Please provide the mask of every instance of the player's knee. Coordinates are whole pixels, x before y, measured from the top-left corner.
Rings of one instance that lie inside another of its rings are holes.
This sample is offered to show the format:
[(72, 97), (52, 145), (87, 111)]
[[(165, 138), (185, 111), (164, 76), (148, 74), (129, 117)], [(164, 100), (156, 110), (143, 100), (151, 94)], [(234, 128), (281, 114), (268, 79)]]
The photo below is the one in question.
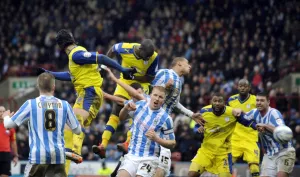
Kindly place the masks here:
[(199, 177), (200, 175), (200, 173), (193, 171), (189, 171), (188, 173), (188, 177)]
[(157, 168), (155, 174), (155, 176), (153, 177), (164, 177), (165, 175), (165, 171), (163, 169), (159, 168)]
[(256, 164), (252, 163), (254, 164), (249, 164), (250, 174), (251, 172), (252, 177), (258, 177), (259, 175), (259, 166), (260, 165)]
[(222, 177), (231, 177), (232, 176), (229, 172), (225, 172), (223, 173), (219, 173), (219, 175), (217, 176)]

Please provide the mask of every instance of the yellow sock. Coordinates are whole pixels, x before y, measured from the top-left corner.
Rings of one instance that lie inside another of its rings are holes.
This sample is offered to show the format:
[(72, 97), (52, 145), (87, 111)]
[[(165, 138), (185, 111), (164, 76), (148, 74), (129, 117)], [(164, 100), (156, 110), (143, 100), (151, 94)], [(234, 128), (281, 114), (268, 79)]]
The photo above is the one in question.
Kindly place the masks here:
[(82, 144), (84, 139), (85, 135), (82, 131), (79, 135), (74, 134), (73, 137), (73, 146), (72, 150), (78, 154), (81, 155)]
[[(77, 153), (81, 155), (82, 144), (84, 139), (85, 135), (82, 131), (79, 135), (73, 134), (73, 145), (72, 150)], [(83, 118), (82, 116), (77, 114), (76, 117), (80, 124), (83, 125)]]
[[(71, 130), (69, 129), (65, 129), (64, 132), (65, 148), (67, 148), (72, 149), (73, 145), (73, 134)], [(70, 166), (70, 160), (66, 160), (65, 167), (66, 174), (68, 174)]]
[(252, 176), (253, 177), (258, 177), (259, 176), (260, 168), (259, 170), (259, 165), (254, 163), (250, 164), (249, 163), (250, 172)]
[(106, 148), (108, 144), (108, 142), (110, 139), (112, 135), (115, 131), (120, 121), (118, 116), (117, 116), (113, 114), (111, 114), (109, 120), (106, 125), (106, 128), (102, 135), (102, 142), (101, 144)]
[(219, 172), (218, 177), (231, 177), (232, 176), (229, 172), (227, 173), (220, 173)]
[[(128, 145), (131, 139), (132, 133), (129, 129), (127, 132), (127, 136), (126, 143), (128, 143)], [(133, 122), (132, 119), (129, 119), (129, 126), (131, 126)]]

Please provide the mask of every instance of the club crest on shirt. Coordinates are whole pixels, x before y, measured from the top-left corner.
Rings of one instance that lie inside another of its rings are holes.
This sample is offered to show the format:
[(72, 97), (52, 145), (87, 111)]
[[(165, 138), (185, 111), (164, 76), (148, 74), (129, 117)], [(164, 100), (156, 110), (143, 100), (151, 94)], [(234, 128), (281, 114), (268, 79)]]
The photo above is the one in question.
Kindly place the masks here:
[(247, 104), (247, 108), (250, 109), (251, 108), (250, 104)]
[(148, 61), (144, 61), (144, 64), (147, 65), (148, 63)]
[(92, 57), (90, 56), (93, 55), (89, 52), (84, 52), (83, 56), (86, 58)]
[(227, 122), (231, 119), (229, 117), (225, 117), (225, 121)]
[(280, 125), (284, 123), (283, 122), (280, 118), (276, 118), (276, 123)]

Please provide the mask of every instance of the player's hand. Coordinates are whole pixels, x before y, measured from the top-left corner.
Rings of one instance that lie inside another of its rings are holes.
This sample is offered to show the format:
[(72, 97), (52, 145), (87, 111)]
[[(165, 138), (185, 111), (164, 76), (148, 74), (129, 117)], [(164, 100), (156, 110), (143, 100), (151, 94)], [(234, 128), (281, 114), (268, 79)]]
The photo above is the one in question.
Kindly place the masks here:
[(47, 71), (46, 69), (42, 68), (36, 68), (36, 74), (37, 76)]
[(6, 110), (2, 115), (3, 118), (7, 116), (12, 117), (14, 114), (14, 112), (10, 112), (10, 110)]
[(129, 80), (134, 80), (134, 74), (137, 73), (137, 69), (133, 67), (131, 68), (124, 68), (123, 73), (122, 71), (123, 75), (123, 78)]
[(204, 133), (205, 129), (204, 126), (201, 126), (196, 130), (200, 133)]
[(241, 116), (243, 112), (242, 109), (238, 108), (234, 108), (232, 111), (232, 114), (236, 117), (237, 117)]
[(204, 126), (204, 125), (206, 121), (205, 121), (200, 113), (194, 113), (191, 118), (198, 124), (202, 126)]
[(128, 111), (132, 111), (136, 110), (136, 106), (134, 102), (130, 101), (132, 102), (129, 102), (128, 105), (127, 103), (125, 107)]
[(165, 86), (166, 89), (171, 89), (173, 87), (174, 83), (173, 79), (169, 79)]
[(18, 157), (18, 156), (15, 156), (12, 161), (13, 161), (14, 165), (14, 168), (17, 164), (19, 160)]
[(256, 127), (258, 131), (264, 133), (266, 131), (265, 124), (259, 123), (255, 125), (257, 126)]
[(157, 135), (155, 131), (153, 130), (155, 129), (151, 129), (147, 131), (145, 135), (147, 136), (147, 138), (153, 141), (155, 141), (157, 139)]

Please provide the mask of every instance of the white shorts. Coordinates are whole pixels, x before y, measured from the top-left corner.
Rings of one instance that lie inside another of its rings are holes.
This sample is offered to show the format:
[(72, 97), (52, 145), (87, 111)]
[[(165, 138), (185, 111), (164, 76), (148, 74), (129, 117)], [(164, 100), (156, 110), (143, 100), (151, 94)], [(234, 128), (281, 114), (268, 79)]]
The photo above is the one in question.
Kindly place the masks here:
[(118, 171), (122, 170), (126, 170), (131, 176), (132, 177), (136, 177), (134, 176), (139, 175), (143, 177), (150, 177), (154, 176), (156, 169), (158, 165), (158, 157), (139, 157), (128, 154), (126, 155), (125, 155), (120, 167)]
[(165, 176), (169, 176), (171, 167), (171, 153), (170, 149), (165, 148), (161, 146), (160, 156), (159, 157), (159, 161), (158, 168), (160, 168), (164, 170), (165, 172)]
[(289, 149), (284, 149), (282, 150), (278, 153), (272, 156), (264, 155), (261, 167), (261, 175), (259, 176), (265, 176), (276, 177), (278, 172), (280, 171), (288, 173), (288, 174), (292, 172), (293, 170), (296, 155), (295, 154), (295, 149), (293, 148), (287, 148)]

